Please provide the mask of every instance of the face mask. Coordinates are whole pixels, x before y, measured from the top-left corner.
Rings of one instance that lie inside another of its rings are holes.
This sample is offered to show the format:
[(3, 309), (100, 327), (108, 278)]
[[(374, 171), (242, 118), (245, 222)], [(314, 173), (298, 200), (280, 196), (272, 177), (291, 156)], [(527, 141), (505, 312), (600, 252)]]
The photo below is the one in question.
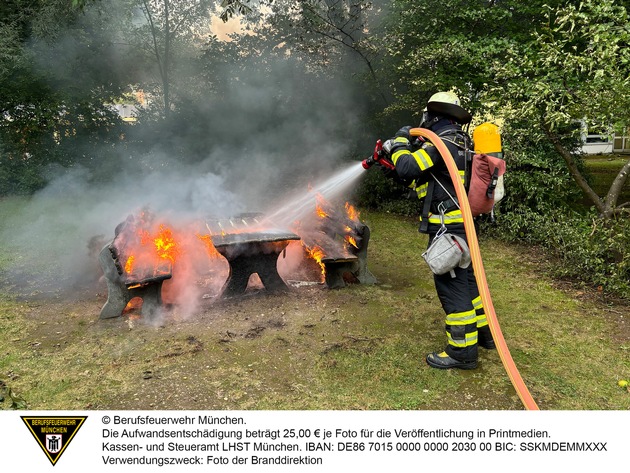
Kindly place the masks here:
[(419, 126), (422, 128), (428, 128), (428, 124), (429, 116), (428, 111), (424, 110), (422, 116), (422, 120)]
[(422, 117), (422, 122), (419, 126), (423, 128), (429, 129), (443, 117), (440, 117), (440, 116), (432, 114), (428, 111), (424, 111)]

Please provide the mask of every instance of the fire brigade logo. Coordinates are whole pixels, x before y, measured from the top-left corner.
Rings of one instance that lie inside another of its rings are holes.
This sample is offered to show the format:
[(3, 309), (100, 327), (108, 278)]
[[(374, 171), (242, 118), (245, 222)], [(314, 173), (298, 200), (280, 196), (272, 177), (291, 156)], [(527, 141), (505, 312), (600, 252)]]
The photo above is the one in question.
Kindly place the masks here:
[(21, 417), (53, 466), (54, 466), (87, 418), (87, 416), (79, 417), (55, 417), (51, 416), (37, 417), (31, 417), (23, 416)]

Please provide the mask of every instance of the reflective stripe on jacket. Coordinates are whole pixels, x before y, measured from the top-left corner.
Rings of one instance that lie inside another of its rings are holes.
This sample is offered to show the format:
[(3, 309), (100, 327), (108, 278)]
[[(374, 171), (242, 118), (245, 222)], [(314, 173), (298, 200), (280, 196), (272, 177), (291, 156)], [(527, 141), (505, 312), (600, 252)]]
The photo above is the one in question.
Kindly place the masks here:
[[(431, 207), (432, 211), (429, 215), (429, 224), (428, 233), (436, 232), (440, 225), (440, 217), (436, 212), (437, 204), (456, 197), (455, 187), (451, 181), (449, 173), (440, 153), (432, 143), (426, 142), (418, 149), (412, 149), (405, 137), (394, 138), (394, 142), (397, 147), (392, 154), (392, 159), (399, 177), (404, 181), (411, 183), (407, 186), (414, 190), (420, 200), (427, 198), (429, 186), (429, 180), (435, 176), (446, 190), (446, 192), (438, 183), (434, 183), (431, 199)], [(463, 148), (457, 145), (457, 134), (463, 133), (459, 125), (449, 124), (433, 131), (438, 134), (443, 133), (444, 143), (451, 153), (459, 170), (459, 174), (463, 184), (465, 177), (465, 154)], [(450, 226), (449, 230), (455, 232), (464, 231), (463, 218), (460, 209), (449, 209), (445, 215), (444, 224)]]

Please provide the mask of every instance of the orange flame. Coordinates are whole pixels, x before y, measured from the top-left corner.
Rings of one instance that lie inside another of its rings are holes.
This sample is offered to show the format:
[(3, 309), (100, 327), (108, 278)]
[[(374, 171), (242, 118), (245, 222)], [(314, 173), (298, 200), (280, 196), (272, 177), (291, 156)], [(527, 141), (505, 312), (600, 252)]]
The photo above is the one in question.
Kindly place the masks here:
[(330, 204), (324, 197), (324, 196), (319, 193), (315, 194), (316, 206), (315, 210), (317, 214), (320, 218), (330, 217), (330, 212), (331, 208)]
[(354, 206), (353, 206), (348, 202), (346, 202), (345, 205), (346, 212), (349, 219), (353, 221), (358, 221), (359, 219), (359, 213)]
[(152, 266), (154, 273), (164, 272), (162, 265), (166, 260), (169, 265), (174, 264), (176, 257), (180, 254), (180, 250), (171, 230), (164, 225), (160, 225), (158, 231), (152, 235), (148, 229), (144, 228), (138, 228), (136, 232), (138, 240), (127, 257), (124, 268), (125, 273), (130, 275), (139, 268), (146, 270)]
[(353, 246), (358, 249), (358, 245), (356, 240), (353, 236), (349, 235), (346, 235), (345, 238), (346, 241)]
[(220, 257), (220, 254), (214, 245), (212, 241), (212, 239), (211, 235), (203, 235), (197, 234), (196, 236), (203, 242), (206, 248), (207, 252), (210, 257)]
[(311, 248), (304, 246), (309, 256), (313, 259), (320, 265), (321, 269), (322, 278), (326, 277), (325, 276), (325, 266), (322, 262), (323, 257), (324, 259), (325, 254), (322, 248), (316, 245)]
[(135, 297), (130, 300), (127, 304), (124, 310), (125, 311), (131, 310), (138, 309), (142, 306), (142, 299), (138, 297)]
[(127, 274), (131, 274), (133, 270), (133, 265), (135, 258), (136, 257), (132, 255), (128, 257), (128, 258), (125, 265), (125, 271)]
[(171, 230), (160, 224), (160, 230), (157, 236), (154, 240), (156, 251), (159, 257), (163, 259), (167, 259), (174, 263), (176, 258), (179, 254), (179, 248), (173, 237)]
[(317, 215), (321, 218), (325, 218), (329, 216), (319, 204), (316, 204), (316, 211)]

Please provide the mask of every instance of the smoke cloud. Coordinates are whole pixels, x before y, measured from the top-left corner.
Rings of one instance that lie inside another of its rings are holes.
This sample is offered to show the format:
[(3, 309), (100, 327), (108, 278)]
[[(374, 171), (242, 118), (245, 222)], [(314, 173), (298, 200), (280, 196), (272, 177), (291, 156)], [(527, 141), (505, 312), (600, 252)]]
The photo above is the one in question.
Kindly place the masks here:
[[(311, 185), (324, 181), (350, 165), (346, 158), (354, 142), (349, 138), (358, 127), (362, 110), (355, 90), (348, 78), (323, 77), (312, 73), (303, 61), (286, 55), (252, 55), (236, 62), (218, 59), (209, 66), (198, 49), (181, 52), (172, 74), (173, 92), (177, 106), (170, 121), (156, 134), (156, 125), (144, 127), (146, 116), (126, 131), (133, 145), (123, 144), (95, 151), (82, 162), (69, 167), (52, 167), (47, 170), (48, 185), (20, 206), (19, 211), (0, 226), (0, 238), (15, 256), (14, 266), (7, 271), (18, 285), (20, 276), (44, 286), (69, 290), (86, 283), (97, 284), (101, 273), (96, 256), (103, 245), (114, 238), (114, 228), (132, 214), (148, 208), (160, 221), (181, 229), (210, 218), (225, 218), (245, 212), (275, 213), (291, 207), (286, 201), (299, 201)], [(42, 59), (40, 65), (59, 89), (72, 88), (75, 78), (67, 72), (91, 52), (70, 31), (51, 45), (33, 45)], [(152, 70), (149, 62), (144, 69), (138, 67), (136, 52), (127, 44), (117, 49), (110, 46), (120, 42), (120, 36), (113, 33), (103, 63), (91, 56), (89, 76), (93, 79), (102, 70), (117, 75), (129, 73), (129, 81), (149, 80)], [(197, 289), (187, 278), (185, 264), (179, 268), (183, 300), (200, 301), (208, 287)], [(82, 23), (103, 22), (102, 18), (89, 10)], [(46, 60), (62, 49), (65, 64)], [(152, 96), (149, 105), (159, 106), (158, 96)], [(198, 268), (189, 268), (191, 277), (198, 277)], [(339, 188), (352, 189), (348, 178)], [(187, 312), (195, 312), (197, 303), (190, 303)], [(112, 2), (114, 11), (125, 3)], [(290, 225), (286, 217), (281, 223)]]

